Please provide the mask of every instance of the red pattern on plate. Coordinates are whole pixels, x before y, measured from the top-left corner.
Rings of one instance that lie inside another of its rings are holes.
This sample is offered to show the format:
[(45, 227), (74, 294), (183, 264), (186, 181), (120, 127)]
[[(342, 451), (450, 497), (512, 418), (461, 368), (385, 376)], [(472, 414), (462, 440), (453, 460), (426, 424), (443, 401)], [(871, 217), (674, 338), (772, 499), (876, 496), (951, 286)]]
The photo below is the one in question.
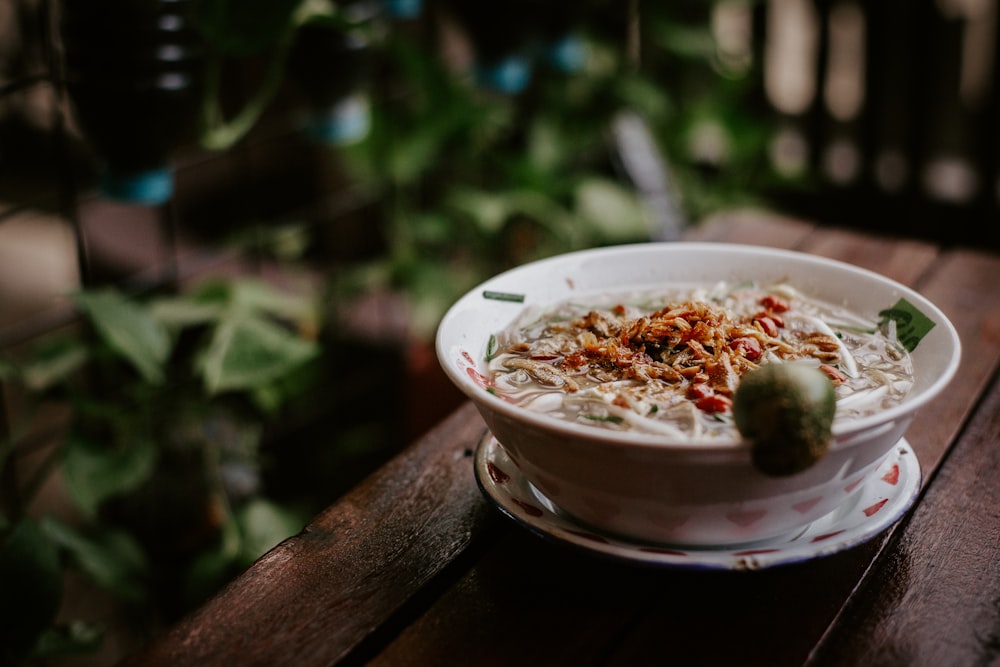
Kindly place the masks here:
[(886, 473), (881, 479), (887, 483), (894, 486), (898, 484), (900, 471), (898, 464), (894, 464)]
[(510, 479), (510, 475), (509, 475), (492, 462), (487, 462), (486, 467), (490, 478), (497, 484), (506, 484)]
[(810, 541), (814, 543), (817, 542), (832, 538), (845, 532), (845, 530), (839, 530), (827, 533), (818, 535), (813, 537)]
[(861, 477), (844, 488), (844, 493), (849, 493), (858, 487), (863, 481), (865, 477)]
[(791, 507), (800, 513), (804, 514), (808, 512), (818, 504), (822, 499), (822, 497), (816, 497), (811, 499), (793, 504)]
[(866, 516), (870, 517), (880, 510), (888, 501), (888, 498), (884, 498), (864, 509), (863, 511)]
[(726, 515), (726, 518), (733, 523), (743, 527), (749, 526), (758, 521), (765, 516), (767, 512), (764, 510), (756, 510), (754, 511), (734, 512)]
[[(512, 510), (511, 517), (546, 534), (595, 550), (631, 560), (668, 565), (706, 567), (712, 569), (756, 569), (809, 559), (835, 552), (866, 540), (896, 521), (919, 489), (920, 471), (912, 452), (905, 443), (898, 449), (896, 460), (880, 465), (872, 483), (863, 487), (858, 500), (851, 503), (851, 508), (821, 518), (801, 535), (787, 542), (759, 544), (757, 548), (733, 552), (722, 548), (690, 549), (623, 542), (582, 527), (574, 529), (567, 518), (554, 514), (547, 504), (540, 505), (513, 497), (542, 497), (536, 489), (522, 477), (519, 469), (507, 456), (506, 450), (491, 437), (482, 443), (477, 458), (476, 474), (484, 491), (501, 508)], [(510, 478), (504, 485), (497, 483), (489, 466)], [(752, 512), (732, 515), (744, 519), (753, 519)], [(492, 455), (500, 456), (496, 463), (490, 459)], [(889, 489), (881, 486), (882, 482), (890, 485)], [(487, 447), (496, 448), (492, 453)]]
[(543, 510), (532, 504), (513, 497), (511, 497), (511, 500), (528, 514), (535, 517), (540, 517), (544, 515)]
[(639, 551), (647, 553), (675, 556), (689, 556), (688, 552), (656, 547), (639, 547)]

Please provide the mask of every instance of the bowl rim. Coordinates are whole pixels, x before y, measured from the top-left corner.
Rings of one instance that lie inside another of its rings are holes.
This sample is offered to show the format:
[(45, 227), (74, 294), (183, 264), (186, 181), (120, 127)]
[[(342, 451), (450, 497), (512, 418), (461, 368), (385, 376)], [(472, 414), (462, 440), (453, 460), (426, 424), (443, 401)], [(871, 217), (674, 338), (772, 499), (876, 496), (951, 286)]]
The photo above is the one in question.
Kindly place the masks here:
[(695, 252), (703, 251), (758, 255), (769, 258), (788, 258), (822, 265), (882, 284), (897, 291), (943, 328), (952, 344), (952, 352), (942, 372), (917, 395), (910, 397), (878, 414), (834, 424), (831, 448), (852, 445), (860, 432), (910, 417), (918, 409), (938, 395), (957, 372), (961, 357), (961, 341), (954, 326), (944, 312), (916, 290), (882, 274), (844, 261), (791, 249), (738, 243), (691, 241), (650, 241), (576, 250), (527, 262), (499, 273), (473, 287), (451, 305), (440, 321), (435, 336), (435, 349), (439, 363), (451, 381), (474, 403), (516, 421), (526, 422), (531, 427), (593, 441), (605, 442), (612, 445), (683, 452), (722, 453), (745, 449), (750, 443), (741, 438), (700, 441), (665, 440), (665, 436), (633, 431), (614, 431), (561, 420), (514, 405), (477, 385), (451, 361), (451, 351), (445, 348), (444, 336), (452, 320), (472, 301), (481, 297), (482, 292), (511, 275), (574, 259), (585, 259), (590, 256), (656, 250)]

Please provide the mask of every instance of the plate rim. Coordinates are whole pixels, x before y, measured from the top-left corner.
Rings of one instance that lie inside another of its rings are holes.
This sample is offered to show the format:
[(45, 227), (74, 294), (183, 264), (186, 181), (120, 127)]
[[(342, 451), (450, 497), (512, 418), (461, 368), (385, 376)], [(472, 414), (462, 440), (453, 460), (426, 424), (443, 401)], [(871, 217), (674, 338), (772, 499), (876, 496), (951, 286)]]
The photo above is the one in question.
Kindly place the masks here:
[[(650, 566), (687, 569), (730, 570), (757, 570), (813, 560), (846, 550), (868, 541), (900, 521), (913, 505), (922, 485), (922, 472), (914, 450), (904, 437), (897, 442), (852, 498), (826, 515), (779, 537), (738, 545), (703, 546), (658, 544), (610, 534), (585, 524), (558, 510), (558, 506), (524, 478), (499, 441), (488, 430), (476, 446), (474, 465), (476, 482), (485, 498), (504, 515), (533, 534), (546, 540), (615, 560)], [(520, 491), (531, 494), (536, 502), (524, 507), (509, 493), (502, 492), (488, 470), (487, 462), (496, 466), (498, 450), (505, 465), (503, 470)], [(897, 483), (888, 486), (884, 479), (893, 464), (898, 466)], [(871, 508), (873, 501), (880, 506), (870, 516), (864, 511)], [(882, 490), (894, 490), (894, 493), (878, 493)]]

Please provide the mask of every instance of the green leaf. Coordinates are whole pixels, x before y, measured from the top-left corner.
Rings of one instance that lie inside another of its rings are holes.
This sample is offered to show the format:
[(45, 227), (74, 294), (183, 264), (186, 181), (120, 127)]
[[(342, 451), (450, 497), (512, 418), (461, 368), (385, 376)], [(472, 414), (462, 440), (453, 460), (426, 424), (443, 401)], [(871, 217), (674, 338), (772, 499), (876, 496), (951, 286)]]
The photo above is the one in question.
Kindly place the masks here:
[(158, 457), (152, 440), (140, 433), (133, 433), (125, 448), (120, 450), (98, 444), (77, 435), (68, 438), (63, 453), (64, 476), (68, 491), (81, 511), (90, 516), (94, 516), (103, 501), (137, 488), (152, 475)]
[(57, 624), (45, 630), (36, 646), (34, 653), (39, 659), (52, 661), (56, 659), (93, 653), (100, 647), (104, 629), (98, 625), (77, 620), (66, 624)]
[(236, 282), (232, 286), (231, 306), (237, 314), (247, 313), (264, 314), (292, 320), (300, 320), (313, 317), (315, 309), (310, 299), (283, 291), (278, 290), (263, 282), (250, 280)]
[(260, 498), (256, 498), (248, 503), (235, 517), (241, 529), (243, 540), (242, 554), (244, 561), (243, 565), (247, 566), (285, 539), (299, 532), (305, 524), (305, 518), (273, 502)]
[(218, 319), (225, 308), (224, 304), (201, 298), (196, 295), (181, 295), (183, 296), (160, 298), (150, 303), (150, 311), (154, 318), (169, 328), (177, 329), (206, 324)]
[(214, 546), (199, 553), (185, 575), (183, 586), (183, 600), (189, 608), (198, 606), (243, 568), (241, 556), (242, 541), (241, 530), (232, 514), (221, 525), (221, 536)]
[(202, 0), (197, 5), (199, 26), (210, 43), (220, 52), (234, 56), (245, 56), (258, 53), (281, 40), (294, 29), (296, 9), (302, 4), (302, 0)]
[(146, 590), (143, 582), (149, 568), (144, 553), (132, 537), (123, 531), (107, 528), (86, 535), (54, 517), (47, 517), (42, 524), (42, 528), (52, 541), (67, 550), (79, 568), (103, 588), (110, 591), (124, 599), (132, 601), (141, 601), (146, 596)]
[(164, 326), (146, 309), (116, 292), (108, 290), (96, 292), (87, 292), (77, 295), (77, 302), (90, 319), (102, 340), (113, 350), (124, 357), (148, 383), (159, 384), (164, 381), (164, 366), (170, 352), (170, 339)]
[(21, 376), (21, 372), (18, 366), (7, 360), (0, 359), (0, 382), (8, 382), (18, 378)]
[(422, 176), (429, 165), (435, 163), (437, 155), (442, 151), (442, 140), (436, 127), (429, 126), (418, 129), (403, 136), (394, 144), (386, 166), (393, 182), (399, 185), (411, 185)]
[(469, 217), (481, 231), (487, 234), (495, 234), (502, 228), (510, 213), (510, 208), (504, 196), (473, 189), (463, 188), (454, 192), (449, 199), (448, 204)]
[(313, 342), (300, 338), (286, 329), (265, 319), (245, 317), (240, 319), (226, 321), (217, 328), (208, 347), (200, 357), (197, 364), (207, 390), (211, 394), (236, 390), (251, 390), (283, 376), (318, 355), (318, 346)]
[(623, 187), (608, 179), (588, 178), (579, 185), (576, 192), (576, 212), (585, 219), (609, 241), (616, 242), (648, 238), (650, 230), (643, 210), (634, 195)]
[(0, 545), (0, 642), (0, 664), (17, 664), (32, 650), (39, 638), (55, 618), (62, 596), (62, 576), (57, 547), (34, 520), (25, 517), (16, 524)]
[(935, 323), (912, 304), (904, 298), (900, 298), (891, 308), (880, 311), (880, 318), (879, 327), (885, 330), (890, 320), (895, 322), (897, 338), (907, 351), (912, 352), (927, 333), (934, 327)]
[(84, 343), (77, 339), (65, 339), (38, 349), (30, 362), (26, 364), (22, 370), (22, 378), (25, 386), (31, 391), (42, 392), (64, 381), (83, 366), (89, 359), (90, 355)]
[(559, 167), (562, 163), (567, 149), (572, 144), (562, 136), (556, 123), (538, 120), (530, 127), (528, 149), (529, 155), (533, 164), (542, 169), (549, 170)]

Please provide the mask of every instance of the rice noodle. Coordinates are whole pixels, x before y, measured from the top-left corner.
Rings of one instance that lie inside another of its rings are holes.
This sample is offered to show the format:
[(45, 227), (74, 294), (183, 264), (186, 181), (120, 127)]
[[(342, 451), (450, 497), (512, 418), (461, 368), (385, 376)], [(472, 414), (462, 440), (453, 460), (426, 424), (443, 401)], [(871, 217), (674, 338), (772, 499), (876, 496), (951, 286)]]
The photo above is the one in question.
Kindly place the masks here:
[(710, 285), (691, 285), (657, 293), (606, 294), (558, 304), (548, 310), (526, 309), (513, 325), (495, 335), (496, 347), (488, 364), (495, 392), (517, 404), (564, 419), (617, 430), (627, 429), (704, 441), (735, 437), (731, 416), (732, 397), (742, 375), (765, 363), (806, 363), (823, 369), (833, 380), (838, 398), (837, 421), (869, 414), (901, 400), (913, 385), (910, 359), (896, 339), (893, 321), (882, 332), (877, 324), (843, 308), (814, 298), (785, 283), (766, 285), (718, 283)]

